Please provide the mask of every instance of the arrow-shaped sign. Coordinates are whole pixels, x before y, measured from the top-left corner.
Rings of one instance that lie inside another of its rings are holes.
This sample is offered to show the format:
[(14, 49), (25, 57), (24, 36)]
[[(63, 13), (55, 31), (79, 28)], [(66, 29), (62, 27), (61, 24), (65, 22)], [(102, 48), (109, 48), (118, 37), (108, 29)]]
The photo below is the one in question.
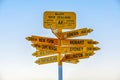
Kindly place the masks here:
[(86, 53), (73, 53), (71, 54), (67, 54), (64, 56), (62, 61), (70, 60), (73, 59), (80, 59), (89, 58), (88, 54), (87, 56)]
[(54, 38), (51, 38), (39, 36), (32, 36), (30, 37), (26, 37), (27, 40), (32, 42), (33, 43), (37, 43), (48, 44), (57, 45), (58, 43), (58, 39)]
[(50, 51), (53, 52), (51, 51), (55, 52), (59, 52), (59, 50), (57, 46), (53, 45), (41, 44), (36, 43), (31, 45), (36, 48), (38, 50), (45, 50)]
[(57, 56), (51, 56), (49, 57), (40, 58), (34, 62), (38, 64), (40, 64), (38, 65), (44, 64), (57, 62), (58, 60)]
[(57, 54), (54, 52), (52, 52), (44, 50), (39, 50), (41, 51), (37, 51), (32, 54), (33, 56), (40, 57), (50, 55)]
[[(59, 37), (60, 37), (60, 39), (73, 38), (73, 37), (83, 36), (86, 35), (94, 30), (93, 29), (83, 28), (82, 29), (78, 29), (78, 30), (72, 30), (72, 31), (63, 32), (63, 33), (57, 35), (60, 35)], [(57, 34), (57, 33), (56, 34)]]
[(84, 46), (90, 46), (94, 44), (96, 44), (100, 43), (91, 39), (63, 39), (65, 40), (61, 40), (62, 45), (68, 45), (68, 46), (72, 45), (76, 45), (77, 47), (77, 45)]
[(92, 52), (93, 53), (95, 51), (101, 49), (98, 47), (88, 46), (84, 47), (78, 46), (72, 46), (68, 47), (62, 47), (62, 51), (67, 53), (71, 52), (72, 53), (77, 53), (88, 52)]

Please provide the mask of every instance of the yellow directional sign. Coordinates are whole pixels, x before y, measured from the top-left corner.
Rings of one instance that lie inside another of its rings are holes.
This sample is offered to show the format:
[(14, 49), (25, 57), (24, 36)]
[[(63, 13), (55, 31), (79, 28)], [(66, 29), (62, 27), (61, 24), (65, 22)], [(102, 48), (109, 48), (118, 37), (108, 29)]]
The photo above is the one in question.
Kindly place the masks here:
[(37, 51), (32, 54), (34, 56), (39, 57), (48, 55), (52, 55), (56, 53), (48, 51), (41, 50), (39, 51)]
[(32, 44), (32, 46), (36, 48), (38, 50), (45, 50), (53, 52), (58, 52), (59, 50), (57, 46), (53, 45), (41, 44), (35, 43), (37, 44)]
[(74, 29), (76, 26), (76, 14), (73, 12), (57, 12), (51, 11), (47, 11), (45, 12), (44, 13), (44, 20), (43, 24), (45, 28), (50, 29), (51, 27), (54, 28), (59, 29), (57, 28), (66, 29)]
[(86, 46), (90, 46), (94, 44), (98, 44), (100, 42), (94, 41), (91, 39), (63, 39), (65, 40), (61, 40), (62, 45), (66, 45), (70, 46), (71, 45), (75, 45)]
[(95, 51), (100, 49), (101, 48), (90, 46), (83, 47), (79, 46), (70, 46), (68, 47), (62, 47), (62, 52), (66, 52), (77, 53), (89, 52), (93, 53)]
[(74, 30), (66, 32), (63, 32), (60, 37), (61, 39), (70, 38), (81, 36), (87, 35), (89, 33), (93, 31), (92, 29), (82, 28), (83, 29)]
[(80, 59), (89, 58), (89, 56), (84, 53), (73, 53), (71, 54), (67, 54), (63, 57), (63, 61), (74, 59)]
[(32, 36), (30, 37), (26, 37), (27, 40), (32, 42), (33, 43), (39, 43), (50, 44), (57, 45), (58, 43), (58, 39), (54, 38), (43, 37), (39, 36)]
[(72, 60), (67, 60), (63, 62), (70, 63), (76, 64), (80, 61), (78, 59), (70, 59)]
[(58, 61), (58, 60), (57, 56), (52, 56), (48, 57), (40, 58), (34, 62), (38, 64), (40, 65), (43, 64), (53, 63)]

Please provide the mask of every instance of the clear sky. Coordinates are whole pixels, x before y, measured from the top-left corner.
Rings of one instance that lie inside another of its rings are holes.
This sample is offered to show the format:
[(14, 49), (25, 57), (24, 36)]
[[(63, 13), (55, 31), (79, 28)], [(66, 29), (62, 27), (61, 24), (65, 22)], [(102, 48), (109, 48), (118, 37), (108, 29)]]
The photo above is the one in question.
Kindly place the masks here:
[(48, 64), (44, 65), (38, 65), (33, 62), (38, 59), (31, 54), (36, 51), (35, 50), (30, 44), (32, 44), (26, 40), (25, 41), (25, 37), (33, 35), (43, 36), (50, 37), (55, 37), (49, 29), (45, 29), (43, 26), (43, 15), (44, 11), (66, 11), (75, 12), (77, 16), (77, 23), (76, 29), (78, 29), (86, 27), (94, 29), (94, 31), (88, 35), (83, 38), (93, 39), (96, 40), (100, 42), (97, 46), (101, 48), (101, 50), (96, 52), (96, 54), (88, 59), (86, 59), (80, 60), (80, 63), (76, 64), (63, 63), (63, 79), (66, 80), (120, 80), (120, 0), (0, 0), (0, 80), (57, 80), (58, 78), (58, 67), (57, 63)]

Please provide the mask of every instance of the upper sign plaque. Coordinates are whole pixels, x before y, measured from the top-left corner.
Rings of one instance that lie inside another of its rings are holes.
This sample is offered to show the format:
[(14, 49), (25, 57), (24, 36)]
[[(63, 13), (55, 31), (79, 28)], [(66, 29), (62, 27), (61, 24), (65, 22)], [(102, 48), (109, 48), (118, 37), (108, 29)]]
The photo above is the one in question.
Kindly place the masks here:
[(60, 28), (65, 29), (74, 29), (76, 26), (76, 14), (73, 12), (56, 12), (52, 11), (54, 12), (50, 11), (46, 11), (45, 13), (44, 11), (44, 19), (43, 23), (44, 27), (48, 29), (52, 28), (56, 29)]

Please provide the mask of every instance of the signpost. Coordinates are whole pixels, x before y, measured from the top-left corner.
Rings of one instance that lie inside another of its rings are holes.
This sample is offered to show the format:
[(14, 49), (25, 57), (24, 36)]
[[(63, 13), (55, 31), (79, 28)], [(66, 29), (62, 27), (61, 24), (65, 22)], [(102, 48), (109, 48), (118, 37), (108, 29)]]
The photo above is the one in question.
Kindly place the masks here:
[[(88, 35), (89, 32), (90, 34), (93, 30), (94, 29), (87, 28), (83, 28), (75, 30), (68, 31), (64, 32), (62, 32), (62, 29), (74, 29), (76, 26), (76, 14), (73, 12), (59, 12), (51, 11), (48, 11), (44, 12), (44, 17), (43, 22), (44, 28), (49, 29), (51, 29), (52, 33), (58, 38), (52, 38), (40, 36), (36, 36), (26, 37), (27, 40), (32, 42), (31, 46), (32, 45), (35, 49), (36, 47), (36, 53), (35, 51), (32, 55), (40, 58), (34, 62), (40, 65), (51, 63), (58, 62), (58, 80), (63, 80), (62, 73), (63, 73), (62, 70), (63, 66), (62, 65), (63, 62), (69, 63), (76, 64), (79, 62), (79, 59), (86, 59), (95, 54), (95, 51), (99, 50), (101, 48), (94, 46), (99, 43), (98, 41), (94, 41), (93, 39), (72, 39), (74, 38), (76, 37)], [(71, 39), (68, 38), (73, 38)]]

